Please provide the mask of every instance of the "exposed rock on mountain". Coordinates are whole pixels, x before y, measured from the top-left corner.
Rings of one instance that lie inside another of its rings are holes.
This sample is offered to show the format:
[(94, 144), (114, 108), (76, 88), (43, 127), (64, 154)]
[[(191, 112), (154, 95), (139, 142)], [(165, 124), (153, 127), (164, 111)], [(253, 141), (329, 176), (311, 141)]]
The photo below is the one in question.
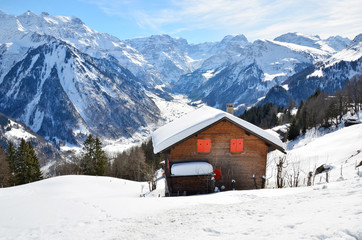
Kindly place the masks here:
[(96, 59), (59, 40), (55, 40), (34, 49), (30, 49), (23, 60), (19, 61), (5, 76), (0, 86), (0, 111), (23, 122), (33, 130), (49, 140), (58, 141), (64, 141), (75, 144), (82, 140), (85, 134), (94, 133), (100, 136), (114, 139), (124, 136), (129, 137), (141, 127), (157, 121), (159, 110), (152, 100), (148, 98), (142, 90), (135, 77), (127, 70), (120, 66), (118, 62), (113, 62), (106, 59)]

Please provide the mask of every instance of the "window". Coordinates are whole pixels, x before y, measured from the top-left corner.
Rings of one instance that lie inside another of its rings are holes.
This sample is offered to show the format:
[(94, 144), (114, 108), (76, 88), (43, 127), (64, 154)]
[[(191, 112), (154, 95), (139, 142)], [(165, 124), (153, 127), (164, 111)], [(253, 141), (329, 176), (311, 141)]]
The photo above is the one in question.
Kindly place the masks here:
[(209, 139), (198, 139), (197, 142), (197, 152), (201, 153), (204, 152), (210, 152), (211, 144), (211, 140)]
[(242, 152), (243, 150), (243, 139), (231, 139), (230, 148), (230, 152)]

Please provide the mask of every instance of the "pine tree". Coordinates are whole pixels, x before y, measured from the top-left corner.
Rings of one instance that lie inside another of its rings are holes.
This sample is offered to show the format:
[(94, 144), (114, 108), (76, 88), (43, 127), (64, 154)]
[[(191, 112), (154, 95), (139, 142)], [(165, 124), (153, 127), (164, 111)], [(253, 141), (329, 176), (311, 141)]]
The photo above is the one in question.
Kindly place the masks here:
[(10, 141), (9, 145), (6, 151), (6, 160), (8, 163), (10, 174), (9, 181), (9, 185), (11, 185), (11, 186), (16, 184), (16, 172), (17, 174), (16, 167), (16, 151), (14, 145), (12, 141)]
[(32, 182), (41, 180), (43, 178), (41, 173), (38, 159), (36, 154), (30, 141), (29, 140), (28, 145), (27, 164), (26, 162), (27, 170), (27, 181)]
[(9, 168), (9, 164), (6, 159), (6, 154), (2, 147), (0, 145), (0, 187), (9, 186), (9, 179), (11, 176), (11, 174)]
[(90, 133), (84, 143), (83, 149), (84, 151), (81, 161), (81, 165), (82, 173), (88, 175), (99, 175), (101, 176), (105, 174), (105, 169), (107, 161), (106, 153), (102, 150), (102, 146), (101, 142), (98, 137), (94, 138)]
[(96, 136), (95, 143), (95, 150), (96, 168), (96, 175), (101, 176), (105, 175), (105, 169), (107, 162), (107, 158), (105, 153), (102, 149), (102, 144), (99, 138), (97, 137)]
[(22, 140), (21, 138), (21, 142), (16, 152), (15, 171), (16, 176), (17, 180), (17, 184), (24, 184), (29, 182), (27, 178), (27, 164), (26, 166), (27, 161), (27, 157), (29, 149), (28, 150), (28, 145), (23, 138)]
[(293, 119), (292, 124), (291, 124), (289, 129), (288, 132), (287, 139), (289, 140), (293, 140), (299, 136), (300, 134), (300, 128), (296, 122), (296, 119)]
[(89, 134), (83, 145), (83, 150), (84, 152), (81, 161), (81, 165), (82, 173), (88, 175), (95, 175), (95, 168), (94, 170), (95, 162), (95, 157), (94, 159), (95, 152), (94, 139), (92, 135), (93, 134)]
[(22, 138), (19, 146), (15, 152), (15, 149), (13, 143), (10, 143), (6, 153), (6, 157), (9, 164), (9, 169), (11, 172), (12, 177), (10, 181), (10, 185), (17, 184), (23, 184), (32, 182), (40, 180), (43, 178), (40, 169), (39, 161), (31, 143), (32, 142), (27, 142)]

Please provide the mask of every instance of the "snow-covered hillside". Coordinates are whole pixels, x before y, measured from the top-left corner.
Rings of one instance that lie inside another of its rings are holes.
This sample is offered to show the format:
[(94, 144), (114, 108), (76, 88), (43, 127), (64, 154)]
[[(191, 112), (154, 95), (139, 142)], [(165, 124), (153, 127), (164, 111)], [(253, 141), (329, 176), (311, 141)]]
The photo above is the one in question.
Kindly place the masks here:
[[(299, 172), (299, 186), (306, 186), (309, 171), (314, 173), (319, 166), (325, 165), (331, 168), (328, 174), (328, 180), (333, 182), (353, 178), (360, 171), (362, 177), (362, 166), (359, 170), (355, 167), (362, 161), (362, 124), (356, 124), (345, 128), (342, 123), (337, 129), (311, 129), (307, 130), (306, 134), (301, 136), (293, 141), (287, 142), (286, 148), (287, 150), (286, 161), (284, 170), (285, 174), (294, 176), (296, 172)], [(275, 151), (268, 154), (267, 178), (269, 179), (269, 187), (275, 187), (276, 170), (276, 164), (282, 155), (281, 153)], [(318, 174), (314, 177), (315, 184), (326, 182), (326, 173)], [(361, 110), (358, 114), (358, 118), (362, 117)], [(286, 175), (286, 180), (289, 178)]]
[[(362, 239), (362, 203), (362, 173), (358, 175), (354, 165), (356, 160), (362, 160), (358, 152), (362, 145), (362, 125), (356, 125), (328, 133), (309, 132), (307, 136), (288, 147), (288, 158), (299, 165), (303, 171), (308, 171), (316, 165), (325, 163), (332, 166), (329, 183), (317, 177), (313, 186), (307, 187), (220, 192), (213, 194), (184, 197), (159, 197), (160, 189), (154, 194), (148, 194), (148, 184), (107, 177), (77, 176), (66, 176), (56, 177), (20, 186), (0, 189), (0, 239), (64, 239), (181, 239), (189, 238), (196, 239)], [(275, 154), (270, 154), (268, 161), (270, 170)], [(340, 174), (340, 165), (343, 164), (343, 178)], [(158, 186), (162, 187), (161, 181)]]
[(167, 198), (141, 198), (140, 194), (147, 192), (147, 184), (106, 177), (74, 176), (62, 176), (53, 178), (30, 184), (0, 190), (0, 239), (64, 239), (171, 239), (183, 239), (187, 238), (198, 239), (362, 239), (361, 214), (362, 182), (359, 176), (344, 181), (310, 187), (283, 189), (273, 189), (242, 191), (232, 191), (200, 196)]

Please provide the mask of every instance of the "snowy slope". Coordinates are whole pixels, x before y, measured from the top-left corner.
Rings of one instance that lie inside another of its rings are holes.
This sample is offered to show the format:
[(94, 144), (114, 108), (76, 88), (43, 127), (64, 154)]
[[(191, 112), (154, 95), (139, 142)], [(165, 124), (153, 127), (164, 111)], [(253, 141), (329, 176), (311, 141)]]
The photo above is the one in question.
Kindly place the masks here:
[(360, 177), (320, 186), (299, 188), (240, 191), (232, 191), (200, 196), (167, 198), (139, 198), (140, 194), (147, 192), (147, 184), (106, 177), (74, 176), (63, 176), (21, 186), (4, 189), (0, 189), (0, 239), (61, 239), (65, 240), (70, 239), (183, 239), (187, 238), (198, 239), (362, 239), (361, 215), (362, 207), (360, 203), (362, 195), (362, 182)]
[(362, 35), (360, 34), (354, 38), (346, 48), (334, 54), (330, 57), (320, 62), (310, 66), (289, 77), (289, 78), (281, 84), (287, 86), (290, 97), (297, 101), (304, 100), (314, 93), (317, 88), (329, 93), (333, 93), (338, 90), (342, 89), (347, 81), (356, 75), (362, 75)]
[(120, 66), (116, 60), (112, 61), (105, 59), (94, 58), (61, 41), (52, 39), (52, 41), (28, 51), (24, 59), (15, 64), (5, 76), (0, 86), (0, 111), (25, 123), (35, 132), (50, 140), (57, 142), (61, 141), (73, 144), (82, 143), (84, 135), (94, 133), (101, 137), (115, 139), (123, 136), (129, 137), (141, 127), (158, 122), (159, 110), (152, 100), (146, 95), (139, 84), (138, 79), (126, 69)]
[(83, 52), (88, 54), (93, 57), (100, 58), (115, 58), (125, 67), (142, 80), (144, 84), (151, 86), (162, 83), (158, 72), (153, 66), (147, 63), (142, 55), (136, 50), (126, 44), (115, 37), (105, 33), (100, 33), (84, 24), (79, 18), (63, 16), (54, 16), (44, 12), (38, 15), (28, 10), (27, 12), (19, 16), (13, 16), (0, 11), (0, 18), (2, 22), (0, 29), (0, 44), (13, 43), (20, 46), (25, 49), (34, 46), (33, 41), (23, 40), (24, 36), (36, 34), (42, 36), (49, 36), (64, 41)]
[[(309, 172), (314, 172), (320, 166), (324, 164), (332, 167), (328, 177), (330, 181), (338, 181), (344, 179), (350, 179), (354, 177), (358, 170), (354, 167), (361, 161), (362, 153), (362, 124), (358, 124), (332, 131), (322, 129), (322, 130), (311, 129), (306, 132), (306, 134), (287, 144), (287, 152), (286, 159), (288, 163), (285, 171), (292, 175), (294, 170), (298, 170), (300, 173), (300, 185), (307, 185), (307, 176)], [(275, 182), (276, 170), (275, 163), (281, 155), (275, 151), (268, 154), (268, 161), (267, 176), (270, 180), (270, 187), (275, 187)], [(324, 182), (326, 181), (326, 174), (318, 174), (315, 179), (315, 183)]]
[(143, 56), (146, 61), (154, 66), (158, 71), (161, 75), (164, 83), (168, 83), (176, 81), (180, 76), (184, 74), (192, 71), (199, 65), (200, 59), (192, 59), (189, 55), (188, 51), (189, 45), (185, 39), (179, 38), (173, 38), (168, 35), (153, 35), (149, 37), (136, 38), (127, 40), (126, 39), (125, 43), (138, 50)]
[(249, 106), (254, 104), (262, 97), (274, 86), (283, 82), (290, 76), (319, 61), (326, 59), (332, 55), (328, 52), (312, 47), (277, 41), (263, 40), (257, 40), (252, 43), (248, 43), (244, 41), (239, 42), (239, 47), (228, 48), (224, 51), (218, 52), (204, 61), (201, 67), (190, 73), (181, 76), (179, 80), (174, 87), (174, 91), (186, 94), (193, 100), (201, 100), (211, 106), (222, 108), (227, 102), (232, 102), (237, 105), (245, 105)]
[(310, 47), (322, 50), (330, 53), (334, 53), (340, 51), (346, 47), (350, 42), (349, 38), (345, 38), (338, 36), (333, 36), (326, 39), (321, 39), (318, 35), (314, 36), (306, 35), (307, 34), (298, 33), (294, 32), (296, 33), (287, 33), (277, 37), (273, 40), (277, 41), (291, 43), (299, 45), (304, 46)]
[(336, 62), (345, 61), (352, 62), (350, 61), (355, 61), (361, 58), (362, 58), (362, 34), (360, 34), (353, 39), (353, 40), (346, 48), (339, 52), (334, 55), (327, 61), (328, 65), (332, 65), (336, 63)]
[[(63, 176), (15, 187), (0, 189), (0, 239), (64, 239), (171, 239), (280, 239), (362, 239), (362, 204), (362, 173), (358, 177), (354, 162), (361, 159), (358, 151), (362, 145), (362, 125), (355, 125), (328, 133), (308, 132), (307, 136), (289, 145), (288, 157), (290, 161), (289, 171), (294, 164), (300, 164), (303, 173), (323, 162), (334, 167), (330, 173), (330, 183), (327, 183), (317, 175), (313, 186), (309, 187), (222, 192), (213, 194), (184, 197), (161, 198), (156, 194), (148, 194), (148, 184), (107, 177), (75, 176)], [(268, 169), (273, 170), (270, 164), (273, 154), (268, 155)], [(340, 164), (343, 164), (343, 178), (340, 174)], [(267, 176), (270, 180), (270, 170)], [(270, 182), (268, 187), (273, 187)]]

